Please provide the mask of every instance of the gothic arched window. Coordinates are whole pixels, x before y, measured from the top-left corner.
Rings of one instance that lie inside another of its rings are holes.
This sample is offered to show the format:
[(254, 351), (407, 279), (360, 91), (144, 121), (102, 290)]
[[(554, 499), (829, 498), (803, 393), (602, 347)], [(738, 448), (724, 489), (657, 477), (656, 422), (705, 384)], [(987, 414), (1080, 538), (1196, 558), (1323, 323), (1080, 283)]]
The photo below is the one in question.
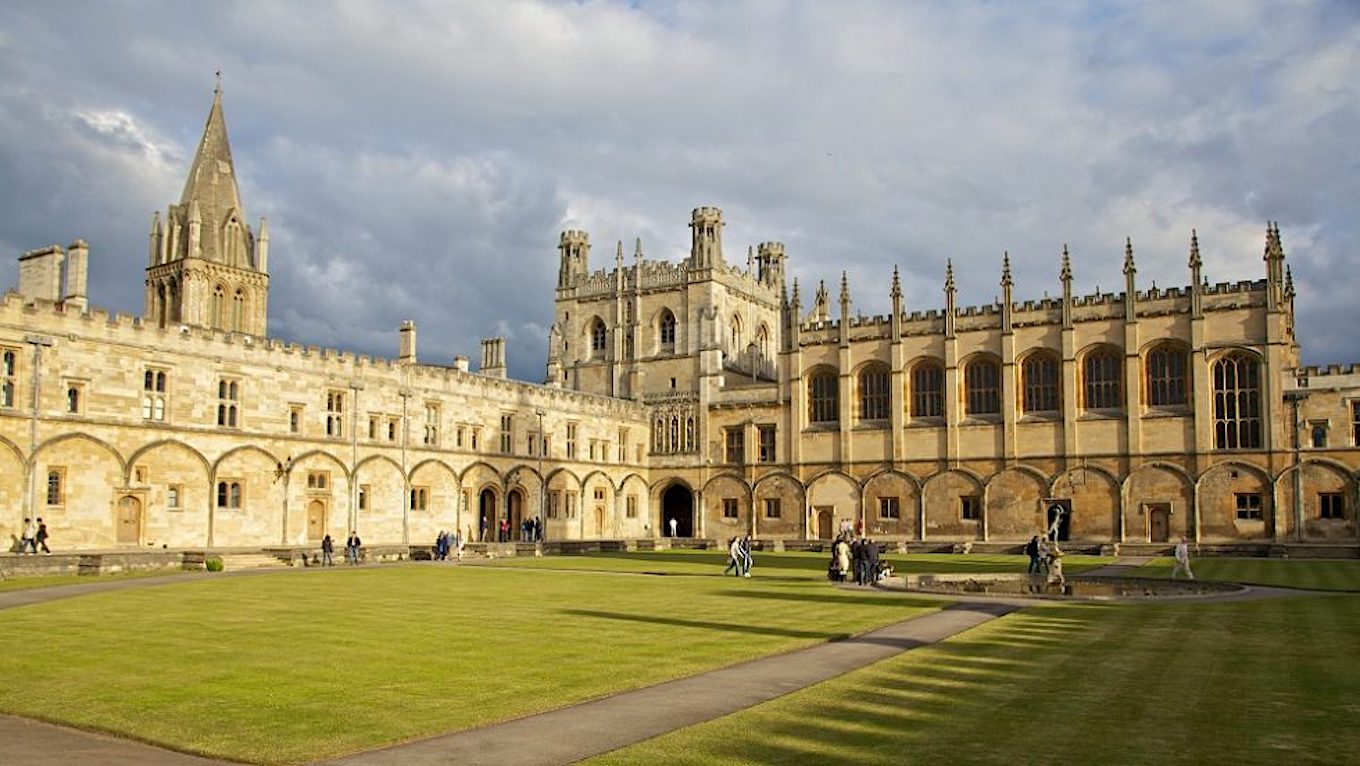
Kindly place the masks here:
[(987, 415), (1000, 415), (1000, 368), (998, 363), (990, 358), (980, 358), (969, 363), (965, 368), (964, 374), (965, 392), (965, 411), (968, 416)]
[(879, 364), (865, 366), (858, 376), (859, 416), (861, 421), (888, 420), (890, 416), (889, 370), (886, 366)]
[(839, 421), (838, 379), (836, 372), (829, 370), (813, 372), (808, 379), (809, 422), (813, 424), (831, 424)]
[(1213, 365), (1215, 445), (1219, 449), (1256, 449), (1262, 447), (1262, 431), (1259, 363), (1255, 357), (1242, 352), (1236, 352), (1218, 360)]
[(674, 314), (668, 309), (664, 309), (659, 320), (659, 334), (660, 344), (664, 350), (673, 350), (676, 342), (676, 320)]
[(1060, 409), (1059, 362), (1055, 356), (1046, 352), (1040, 352), (1031, 355), (1024, 360), (1022, 367), (1023, 412), (1028, 413), (1056, 412)]
[(1123, 373), (1122, 361), (1118, 352), (1110, 348), (1101, 348), (1086, 354), (1083, 366), (1083, 378), (1084, 408), (1089, 409), (1120, 409), (1124, 406), (1122, 381)]
[(940, 363), (932, 360), (919, 363), (913, 367), (910, 379), (911, 391), (911, 416), (915, 418), (944, 418), (944, 401), (943, 397), (944, 379), (944, 370)]
[(1180, 407), (1187, 405), (1188, 395), (1187, 355), (1183, 349), (1173, 344), (1163, 343), (1150, 350), (1146, 356), (1145, 373), (1147, 403), (1148, 407)]

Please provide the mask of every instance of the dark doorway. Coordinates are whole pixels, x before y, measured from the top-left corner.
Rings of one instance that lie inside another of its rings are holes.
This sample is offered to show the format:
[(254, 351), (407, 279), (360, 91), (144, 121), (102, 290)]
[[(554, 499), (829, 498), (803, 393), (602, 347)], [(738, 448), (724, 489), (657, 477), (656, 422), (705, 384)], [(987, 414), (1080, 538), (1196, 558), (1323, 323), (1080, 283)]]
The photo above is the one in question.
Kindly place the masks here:
[(1170, 503), (1150, 503), (1145, 506), (1149, 525), (1149, 542), (1158, 543), (1164, 543), (1169, 541), (1170, 535), (1169, 519), (1170, 515)]
[(1069, 540), (1071, 515), (1071, 499), (1051, 499), (1046, 501), (1046, 518), (1047, 522), (1046, 535), (1048, 539), (1061, 542)]
[(517, 489), (508, 494), (508, 508), (507, 517), (510, 523), (510, 536), (512, 540), (523, 540), (523, 494)]
[[(662, 532), (663, 536), (688, 537), (694, 537), (694, 527), (693, 496), (691, 491), (683, 485), (676, 484), (669, 487), (662, 495)], [(672, 519), (675, 523), (672, 528)]]
[(485, 542), (495, 538), (499, 520), (497, 510), (496, 495), (494, 491), (488, 488), (483, 490), (479, 498), (479, 513), (480, 519), (479, 540)]

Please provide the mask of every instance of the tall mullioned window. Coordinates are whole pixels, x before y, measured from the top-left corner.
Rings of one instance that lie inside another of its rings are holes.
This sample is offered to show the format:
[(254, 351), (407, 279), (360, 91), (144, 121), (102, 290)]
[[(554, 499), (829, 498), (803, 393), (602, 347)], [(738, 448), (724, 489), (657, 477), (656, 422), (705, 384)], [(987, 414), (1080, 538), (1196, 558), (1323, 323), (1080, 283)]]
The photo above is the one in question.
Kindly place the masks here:
[(0, 407), (15, 407), (17, 381), (17, 352), (12, 349), (0, 349)]
[(831, 424), (839, 421), (838, 381), (836, 374), (831, 371), (824, 371), (813, 374), (808, 382), (809, 421), (814, 424)]
[(887, 368), (879, 365), (873, 365), (862, 370), (858, 378), (860, 419), (865, 421), (884, 420), (889, 419), (889, 382), (890, 376)]
[(217, 414), (217, 425), (230, 428), (239, 427), (239, 384), (236, 380), (220, 379), (218, 388), (219, 402)]
[(777, 458), (776, 435), (777, 433), (775, 425), (758, 425), (759, 447), (758, 461), (761, 463), (772, 463), (776, 462)]
[(1219, 449), (1259, 449), (1263, 443), (1259, 363), (1253, 356), (1238, 352), (1229, 355), (1213, 363), (1215, 446)]
[(731, 464), (740, 464), (745, 462), (744, 445), (744, 428), (740, 427), (729, 428), (725, 432), (725, 462)]
[(1000, 367), (995, 361), (988, 359), (978, 359), (968, 364), (964, 371), (965, 385), (965, 411), (968, 416), (989, 415), (1000, 415)]
[(1152, 349), (1146, 356), (1145, 368), (1147, 403), (1148, 407), (1184, 407), (1188, 400), (1187, 356), (1185, 351), (1174, 345), (1164, 344)]
[(597, 318), (593, 322), (591, 328), (591, 344), (592, 356), (599, 357), (605, 354), (607, 343), (607, 330), (603, 321)]
[(1352, 433), (1353, 445), (1360, 446), (1360, 401), (1352, 401), (1350, 405), (1352, 428)]
[(1055, 357), (1046, 353), (1035, 353), (1026, 358), (1022, 365), (1023, 411), (1027, 413), (1047, 413), (1056, 412), (1059, 408), (1059, 363)]
[(674, 315), (669, 309), (665, 309), (662, 313), (659, 322), (659, 331), (660, 345), (667, 350), (673, 350), (676, 340), (676, 320)]
[(142, 417), (147, 420), (164, 421), (166, 414), (166, 392), (167, 376), (165, 371), (147, 369), (144, 374), (144, 388), (142, 400)]
[(331, 391), (327, 394), (326, 411), (326, 435), (333, 438), (343, 438), (344, 392)]
[(1084, 362), (1084, 403), (1086, 409), (1119, 409), (1123, 407), (1123, 394), (1122, 381), (1123, 371), (1120, 356), (1112, 349), (1102, 349), (1088, 354)]
[(500, 422), (500, 451), (504, 454), (511, 454), (513, 447), (513, 416), (509, 414), (502, 414)]
[(943, 396), (944, 380), (944, 371), (942, 366), (935, 362), (922, 362), (913, 367), (911, 375), (911, 408), (910, 413), (913, 418), (944, 418), (944, 400)]
[(425, 416), (423, 436), (423, 443), (428, 446), (437, 446), (439, 443), (439, 432), (440, 408), (437, 403), (426, 403), (425, 408)]

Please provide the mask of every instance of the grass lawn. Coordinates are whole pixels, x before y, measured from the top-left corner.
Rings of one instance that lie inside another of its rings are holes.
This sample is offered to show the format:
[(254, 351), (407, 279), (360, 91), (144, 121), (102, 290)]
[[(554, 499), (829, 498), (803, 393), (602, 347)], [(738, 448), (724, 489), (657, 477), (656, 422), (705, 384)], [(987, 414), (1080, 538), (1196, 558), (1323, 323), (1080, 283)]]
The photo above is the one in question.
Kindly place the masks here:
[(1332, 595), (1225, 604), (1043, 605), (1007, 616), (955, 637), (736, 714), (667, 735), (587, 761), (594, 766), (634, 764), (878, 764), (922, 763), (1017, 764), (1029, 763), (1118, 764), (1325, 764), (1353, 762), (1360, 747), (1360, 727), (1355, 727), (1360, 670), (1351, 650), (1360, 631), (1360, 596)]
[[(1324, 590), (1360, 592), (1360, 560), (1297, 560), (1231, 557), (1211, 558), (1191, 558), (1191, 567), (1198, 579), (1240, 582), (1253, 584)], [(1137, 576), (1168, 577), (1174, 566), (1174, 558), (1165, 557), (1154, 560), (1136, 570)]]
[[(0, 612), (0, 676), (23, 681), (0, 685), (0, 711), (118, 733), (191, 752), (261, 763), (302, 762), (510, 718), (853, 634), (938, 608), (938, 602), (834, 589), (813, 571), (787, 577), (762, 576), (780, 570), (772, 556), (751, 580), (429, 565), (297, 571), (243, 578), (205, 579), (91, 595)], [(652, 562), (648, 568), (671, 572), (687, 565)]]

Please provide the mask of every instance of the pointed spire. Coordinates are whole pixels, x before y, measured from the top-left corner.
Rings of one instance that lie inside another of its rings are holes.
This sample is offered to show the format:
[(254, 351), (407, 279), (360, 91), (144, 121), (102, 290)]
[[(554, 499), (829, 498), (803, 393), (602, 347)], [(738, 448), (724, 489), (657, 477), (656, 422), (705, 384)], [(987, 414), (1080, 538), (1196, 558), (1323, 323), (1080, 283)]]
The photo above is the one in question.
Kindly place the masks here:
[(747, 265), (747, 272), (751, 274), (754, 270), (754, 248), (748, 244)]
[(616, 267), (621, 269), (624, 261), (624, 252), (622, 240), (618, 239), (616, 247)]
[(799, 283), (798, 279), (795, 277), (793, 281), (792, 304), (795, 307), (801, 307), (801, 299)]
[(1003, 251), (1003, 264), (1002, 275), (1000, 285), (1006, 288), (1012, 287), (1013, 283), (1008, 251)]
[(952, 266), (952, 259), (947, 259), (946, 273), (945, 288), (946, 292), (951, 293), (955, 291), (955, 283), (954, 274)]
[(1063, 249), (1060, 276), (1060, 280), (1068, 284), (1072, 279), (1072, 274), (1070, 258), (1067, 244), (1063, 244)]
[(238, 240), (229, 242), (226, 236), (205, 234), (201, 239), (201, 257), (222, 262), (229, 262), (228, 253), (248, 253), (251, 249), (250, 237), (239, 195), (222, 106), (222, 92), (219, 78), (205, 127), (183, 189), (180, 202), (180, 207), (197, 205), (200, 211), (198, 220), (213, 232), (221, 232), (231, 221), (230, 233)]
[(1189, 260), (1188, 264), (1191, 269), (1199, 269), (1202, 265), (1202, 261), (1200, 253), (1196, 230), (1192, 228), (1192, 235), (1191, 239)]
[(900, 299), (902, 296), (902, 292), (898, 268), (895, 264), (894, 266), (890, 293), (890, 297), (894, 299)]
[(635, 241), (635, 260), (640, 262), (644, 259), (642, 241), (640, 237), (637, 237)]
[(1295, 290), (1292, 275), (1292, 267), (1286, 265), (1285, 274), (1284, 296), (1288, 300), (1292, 300), (1295, 295)]
[(848, 281), (848, 272), (843, 270), (839, 298), (843, 311), (847, 311), (851, 302)]
[(1131, 237), (1126, 237), (1126, 244), (1125, 257), (1123, 267), (1123, 274), (1128, 275), (1133, 274), (1136, 270), (1135, 266), (1133, 249), (1131, 243)]

